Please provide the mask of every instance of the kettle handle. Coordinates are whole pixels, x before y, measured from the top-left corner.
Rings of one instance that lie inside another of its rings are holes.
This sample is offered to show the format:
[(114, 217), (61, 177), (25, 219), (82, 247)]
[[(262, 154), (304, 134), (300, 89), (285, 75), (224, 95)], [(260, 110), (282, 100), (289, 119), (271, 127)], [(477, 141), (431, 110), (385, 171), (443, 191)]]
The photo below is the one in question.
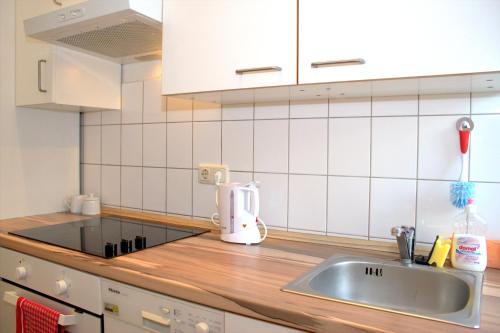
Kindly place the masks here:
[(264, 230), (264, 234), (265, 235), (261, 236), (259, 243), (265, 240), (267, 236), (268, 232), (267, 230), (267, 226), (265, 224), (261, 219), (257, 217), (256, 221), (257, 221), (258, 224), (261, 224)]
[(246, 187), (241, 189), (243, 191), (249, 192), (251, 196), (251, 205), (249, 213), (255, 216), (259, 216), (259, 200), (258, 189), (255, 187)]

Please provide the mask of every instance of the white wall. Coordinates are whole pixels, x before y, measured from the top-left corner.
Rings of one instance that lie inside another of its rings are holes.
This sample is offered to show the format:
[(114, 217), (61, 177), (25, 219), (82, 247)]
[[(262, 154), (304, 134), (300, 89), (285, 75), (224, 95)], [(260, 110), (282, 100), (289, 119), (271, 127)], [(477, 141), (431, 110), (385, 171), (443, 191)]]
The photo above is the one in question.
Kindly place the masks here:
[(64, 210), (63, 200), (65, 196), (79, 192), (79, 113), (71, 113), (28, 109), (15, 107), (15, 0), (1, 0), (0, 5), (0, 161), (0, 218), (46, 213)]
[(272, 227), (285, 230), (370, 239), (392, 239), (390, 227), (401, 224), (417, 226), (417, 240), (426, 243), (433, 241), (436, 234), (449, 235), (455, 214), (460, 212), (449, 203), (449, 183), (459, 178), (460, 156), (456, 120), (463, 116), (471, 116), (476, 123), (472, 136), (469, 178), (477, 183), (479, 212), (489, 221), (489, 238), (500, 239), (500, 154), (500, 95), (468, 94), (431, 95), (315, 101), (299, 103), (287, 101), (268, 105), (256, 104), (233, 106), (185, 102), (169, 98), (165, 109), (160, 92), (160, 80), (153, 75), (160, 64), (154, 62), (149, 69), (145, 64), (124, 66), (123, 112), (86, 113), (83, 118), (83, 191), (100, 193), (104, 204), (163, 213), (208, 218), (215, 210), (213, 186), (197, 184), (196, 166), (201, 162), (229, 164), (233, 181), (244, 182), (254, 179), (261, 182), (261, 217)]

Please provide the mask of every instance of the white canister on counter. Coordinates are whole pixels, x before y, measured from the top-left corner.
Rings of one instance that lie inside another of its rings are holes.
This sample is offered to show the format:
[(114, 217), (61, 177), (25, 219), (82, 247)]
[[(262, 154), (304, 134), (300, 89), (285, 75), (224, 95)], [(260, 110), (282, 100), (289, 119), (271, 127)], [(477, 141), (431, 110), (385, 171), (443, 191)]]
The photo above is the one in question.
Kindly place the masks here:
[(100, 214), (100, 201), (99, 197), (94, 196), (94, 194), (89, 194), (83, 201), (81, 213), (82, 212), (83, 215), (96, 215)]
[(83, 204), (85, 198), (87, 198), (87, 195), (74, 195), (66, 200), (66, 205), (70, 212), (74, 214), (79, 214), (82, 212), (82, 208)]

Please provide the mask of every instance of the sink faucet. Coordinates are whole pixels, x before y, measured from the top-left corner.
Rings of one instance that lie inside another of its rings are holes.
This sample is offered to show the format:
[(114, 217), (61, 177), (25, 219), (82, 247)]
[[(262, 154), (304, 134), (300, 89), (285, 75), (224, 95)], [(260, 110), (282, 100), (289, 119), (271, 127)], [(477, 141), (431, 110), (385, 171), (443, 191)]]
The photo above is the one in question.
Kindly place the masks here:
[(411, 264), (413, 260), (414, 255), (415, 241), (415, 228), (407, 226), (397, 226), (392, 228), (391, 229), (391, 234), (396, 237), (400, 254), (400, 259), (403, 264)]

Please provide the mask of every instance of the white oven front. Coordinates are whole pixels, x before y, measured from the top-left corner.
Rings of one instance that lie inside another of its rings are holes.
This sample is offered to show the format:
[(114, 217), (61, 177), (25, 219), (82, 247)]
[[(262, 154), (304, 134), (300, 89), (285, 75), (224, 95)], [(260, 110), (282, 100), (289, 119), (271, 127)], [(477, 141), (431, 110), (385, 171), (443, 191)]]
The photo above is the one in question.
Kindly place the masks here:
[(11, 295), (21, 296), (34, 301), (58, 311), (62, 314), (67, 315), (74, 315), (75, 323), (74, 325), (65, 326), (65, 332), (72, 333), (102, 333), (102, 317), (73, 307), (50, 298), (48, 298), (39, 293), (31, 291), (19, 286), (4, 280), (0, 280), (0, 333), (16, 333), (16, 307), (9, 300)]

